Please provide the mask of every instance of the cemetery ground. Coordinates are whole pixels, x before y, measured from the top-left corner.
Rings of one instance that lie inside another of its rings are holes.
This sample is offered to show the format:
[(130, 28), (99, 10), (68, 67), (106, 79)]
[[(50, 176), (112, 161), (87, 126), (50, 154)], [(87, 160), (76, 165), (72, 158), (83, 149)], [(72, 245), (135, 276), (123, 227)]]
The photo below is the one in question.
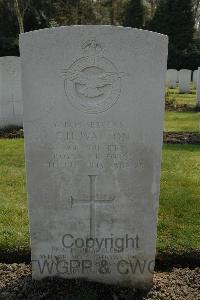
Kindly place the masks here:
[[(60, 279), (51, 280), (47, 279), (40, 282), (31, 281), (30, 256), (26, 192), (25, 187), (24, 150), (24, 139), (0, 139), (0, 242), (0, 299), (85, 299), (89, 300), (98, 299), (170, 299), (189, 299), (194, 300), (199, 298), (200, 291), (199, 250), (200, 242), (199, 238), (200, 184), (200, 145), (186, 144), (164, 144), (163, 149), (162, 162), (161, 185), (157, 248), (156, 272), (154, 278), (154, 286), (148, 293), (139, 291), (122, 289), (95, 283), (89, 283), (82, 281), (68, 281)], [(165, 131), (171, 133), (176, 132), (183, 133), (188, 132), (199, 133), (200, 112), (187, 112), (167, 111), (165, 115)]]
[(165, 120), (164, 131), (167, 132), (189, 132), (196, 133), (200, 132), (200, 112), (182, 112), (170, 111), (166, 111), (165, 114)]
[[(161, 186), (157, 249), (161, 251), (168, 251), (175, 254), (182, 252), (189, 252), (199, 248), (200, 243), (198, 229), (199, 223), (200, 197), (200, 145), (165, 145), (163, 147), (163, 153), (161, 179)], [(24, 152), (23, 153), (24, 139), (0, 139), (0, 195), (1, 199), (0, 206), (0, 222), (1, 226), (0, 245), (0, 253), (7, 249), (10, 254), (19, 252), (24, 253), (29, 252), (28, 216), (27, 211), (27, 199), (25, 185)], [(15, 259), (10, 256), (10, 260)]]
[(193, 300), (200, 299), (200, 277), (199, 262), (200, 252), (199, 248), (200, 244), (199, 230), (200, 222), (199, 214), (200, 208), (200, 142), (199, 138), (200, 126), (200, 112), (195, 112), (195, 95), (192, 89), (191, 94), (179, 94), (177, 89), (169, 89), (166, 94), (166, 98), (172, 103), (165, 113), (164, 140), (162, 160), (160, 204), (159, 211), (157, 249), (156, 269), (153, 288), (148, 292), (123, 289), (79, 280), (46, 279), (38, 282), (31, 280), (30, 255), (28, 220), (27, 197), (25, 186), (24, 146), (23, 131), (18, 128), (10, 128), (0, 132), (0, 257), (0, 299), (68, 299), (72, 300), (125, 299), (147, 300), (153, 299), (158, 300), (184, 299)]
[(175, 89), (169, 88), (166, 89), (166, 100), (167, 104), (171, 104), (171, 107), (177, 108), (180, 107), (184, 108), (185, 105), (185, 109), (188, 110), (188, 108), (195, 110), (196, 100), (196, 91), (193, 86), (193, 84), (192, 83), (190, 87), (191, 89), (189, 94), (183, 94), (179, 93), (178, 84), (177, 87)]
[[(200, 276), (197, 262), (199, 245), (199, 234), (200, 186), (200, 145), (163, 145), (163, 152), (160, 205), (159, 216), (157, 249), (161, 258), (158, 262), (157, 271), (154, 277), (154, 287), (148, 294), (132, 291), (135, 297), (130, 299), (199, 299), (199, 288)], [(71, 281), (55, 280), (53, 286), (51, 280), (45, 280), (41, 282), (32, 282), (30, 264), (17, 264), (17, 262), (29, 261), (29, 242), (27, 208), (25, 185), (25, 172), (24, 168), (23, 139), (0, 139), (0, 158), (1, 173), (0, 187), (1, 195), (0, 210), (0, 222), (1, 226), (0, 245), (1, 262), (16, 262), (12, 264), (0, 264), (0, 289), (0, 299), (89, 299), (126, 299), (125, 295), (130, 292), (125, 289), (118, 289), (98, 284), (79, 281)], [(167, 260), (167, 256), (172, 258), (171, 265), (162, 270)], [(170, 270), (173, 265), (178, 267)], [(181, 264), (187, 268), (180, 268)]]

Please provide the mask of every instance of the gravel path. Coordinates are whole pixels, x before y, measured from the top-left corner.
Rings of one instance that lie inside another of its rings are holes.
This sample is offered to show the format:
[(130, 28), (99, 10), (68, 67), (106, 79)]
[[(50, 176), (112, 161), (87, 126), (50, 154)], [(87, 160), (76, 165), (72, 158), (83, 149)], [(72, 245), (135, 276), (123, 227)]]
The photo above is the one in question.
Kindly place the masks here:
[(132, 290), (131, 292), (125, 289), (109, 287), (101, 284), (84, 282), (85, 281), (56, 279), (47, 279), (40, 281), (33, 281), (31, 278), (31, 270), (30, 265), (20, 264), (0, 264), (0, 299), (14, 299), (46, 299), (51, 300), (55, 299), (78, 300), (160, 300), (200, 300), (200, 267), (192, 270), (188, 268), (183, 269), (179, 268), (175, 268), (171, 272), (155, 273), (154, 280), (154, 287), (146, 294)]

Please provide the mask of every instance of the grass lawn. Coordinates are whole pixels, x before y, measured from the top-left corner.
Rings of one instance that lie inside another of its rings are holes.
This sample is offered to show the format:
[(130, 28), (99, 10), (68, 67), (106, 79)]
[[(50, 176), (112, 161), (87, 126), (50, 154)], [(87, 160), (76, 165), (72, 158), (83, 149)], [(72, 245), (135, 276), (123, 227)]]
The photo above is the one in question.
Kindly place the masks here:
[(196, 90), (194, 89), (192, 83), (191, 86), (191, 92), (188, 94), (179, 94), (178, 86), (176, 89), (166, 89), (166, 98), (168, 101), (172, 101), (175, 103), (173, 104), (183, 105), (185, 104), (196, 107), (195, 106), (196, 104)]
[[(161, 189), (159, 218), (158, 235), (158, 249), (163, 250), (171, 249), (186, 250), (200, 248), (199, 233), (200, 227), (200, 214), (199, 216), (200, 207), (200, 146), (186, 145), (164, 145), (163, 150)], [(25, 249), (29, 248), (28, 220), (27, 215), (27, 208), (25, 186), (25, 179), (23, 145), (23, 139), (11, 140), (1, 139), (0, 142), (0, 249), (13, 249), (18, 248)]]
[(200, 145), (164, 145), (163, 148), (161, 184), (160, 207), (159, 212), (158, 237), (158, 249), (180, 249), (184, 250), (192, 248), (195, 249), (200, 249), (200, 237), (199, 233), (200, 229)]
[(1, 139), (0, 142), (0, 248), (13, 248), (11, 247), (25, 248), (29, 247), (28, 221), (27, 212), (27, 203), (26, 199), (27, 197), (25, 187), (24, 153), (23, 148), (24, 143), (23, 139), (11, 140)]
[(166, 111), (165, 114), (165, 120), (164, 127), (164, 131), (174, 131), (179, 132), (183, 131), (188, 132), (199, 132), (200, 134), (200, 112), (176, 112)]

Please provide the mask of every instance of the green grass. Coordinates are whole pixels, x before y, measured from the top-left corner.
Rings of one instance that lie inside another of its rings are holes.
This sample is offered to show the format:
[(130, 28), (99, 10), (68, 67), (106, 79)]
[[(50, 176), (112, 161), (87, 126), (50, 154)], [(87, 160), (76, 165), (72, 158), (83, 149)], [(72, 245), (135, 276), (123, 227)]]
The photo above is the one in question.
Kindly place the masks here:
[(184, 132), (182, 131), (189, 132), (199, 132), (200, 134), (200, 112), (174, 112), (166, 111), (165, 113), (165, 117), (164, 130), (170, 132), (168, 131)]
[(171, 89), (167, 88), (166, 91), (166, 99), (169, 101), (173, 101), (174, 103), (175, 104), (180, 105), (184, 105), (186, 104), (195, 107), (196, 105), (196, 90), (194, 89), (192, 83), (191, 86), (191, 90), (189, 94), (179, 94), (178, 86), (176, 89)]
[(0, 142), (0, 248), (25, 248), (29, 247), (28, 223), (27, 212), (27, 206), (25, 186), (24, 154), (23, 149), (23, 139), (11, 140), (1, 139)]
[[(200, 146), (188, 145), (164, 145), (163, 152), (160, 204), (158, 232), (158, 249), (163, 250), (172, 249), (181, 250), (195, 249), (200, 247), (199, 235), (200, 217), (199, 213), (200, 209)], [(28, 220), (27, 213), (27, 205), (25, 187), (25, 180), (23, 146), (23, 139), (11, 140), (1, 140), (0, 141), (0, 249), (8, 249), (12, 250), (18, 248), (25, 249), (29, 248)]]
[[(200, 134), (200, 112), (176, 112), (166, 111), (165, 113), (165, 117), (164, 130), (170, 132), (168, 131), (184, 132), (182, 131), (189, 132), (199, 132)], [(172, 102), (174, 107), (177, 105), (188, 105), (192, 107), (196, 107), (196, 90), (193, 89), (193, 85), (191, 83), (191, 90), (190, 94), (179, 94), (178, 87), (175, 89), (167, 89), (166, 92), (166, 99), (171, 102)]]
[(161, 186), (158, 233), (158, 240), (157, 244), (159, 249), (179, 249), (186, 250), (191, 248), (196, 249), (200, 249), (200, 237), (199, 233), (200, 229), (200, 145), (196, 146), (192, 145), (164, 145), (163, 150)]

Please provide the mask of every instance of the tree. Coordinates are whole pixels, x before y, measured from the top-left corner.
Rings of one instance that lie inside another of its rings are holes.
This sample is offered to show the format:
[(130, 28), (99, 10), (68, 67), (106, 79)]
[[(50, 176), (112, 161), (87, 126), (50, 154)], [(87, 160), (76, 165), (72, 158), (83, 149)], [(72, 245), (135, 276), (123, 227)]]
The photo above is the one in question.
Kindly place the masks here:
[(174, 44), (177, 49), (183, 50), (187, 48), (188, 44), (192, 43), (194, 30), (194, 22), (193, 7), (192, 0), (161, 0), (157, 10), (151, 23), (150, 24), (150, 29), (168, 35), (170, 42)]
[[(168, 67), (179, 68), (186, 67), (186, 64), (189, 65), (191, 51), (188, 49), (194, 49), (193, 45), (194, 41), (193, 39), (194, 31), (194, 23), (195, 23), (193, 11), (193, 0), (161, 0), (156, 11), (154, 16), (150, 24), (150, 29), (154, 31), (169, 35), (169, 48)], [(196, 50), (192, 52), (195, 53)]]
[(200, 27), (200, 0), (193, 0), (193, 5), (195, 20), (195, 28), (198, 30)]
[(63, 25), (82, 24), (94, 24), (96, 19), (93, 0), (58, 0), (54, 2), (55, 11), (54, 20), (57, 25)]
[(24, 16), (30, 4), (30, 0), (25, 0), (27, 1), (21, 0), (14, 0), (14, 10), (17, 17), (18, 22), (19, 26), (20, 33), (24, 33)]
[(122, 25), (123, 21), (125, 7), (126, 7), (128, 0), (95, 0), (97, 1), (92, 0), (94, 1), (94, 8), (96, 16), (96, 24), (107, 24), (118, 25)]
[(0, 0), (0, 56), (12, 55), (16, 55), (19, 54), (18, 47), (18, 42), (17, 38), (18, 30), (18, 25), (16, 17), (14, 12), (12, 9), (11, 2), (7, 1)]
[(192, 43), (193, 42), (194, 26), (195, 22), (194, 18), (192, 0), (176, 0), (172, 2), (175, 3), (173, 7), (174, 11), (179, 13), (175, 13), (174, 17), (172, 20), (173, 34), (170, 35), (171, 41), (176, 47), (178, 49), (182, 50), (187, 49), (188, 45)]
[(155, 12), (160, 0), (146, 0), (145, 3), (147, 6), (149, 3), (150, 9), (150, 13), (152, 18), (154, 16)]
[(145, 10), (142, 0), (129, 0), (129, 1), (126, 8), (123, 25), (129, 27), (131, 27), (142, 28), (144, 24), (144, 20)]
[(50, 22), (53, 17), (53, 9), (52, 0), (5, 0), (0, 0), (0, 56), (13, 55), (19, 55), (18, 42), (18, 37), (19, 33), (23, 33), (24, 31), (28, 31), (51, 26), (50, 25)]

